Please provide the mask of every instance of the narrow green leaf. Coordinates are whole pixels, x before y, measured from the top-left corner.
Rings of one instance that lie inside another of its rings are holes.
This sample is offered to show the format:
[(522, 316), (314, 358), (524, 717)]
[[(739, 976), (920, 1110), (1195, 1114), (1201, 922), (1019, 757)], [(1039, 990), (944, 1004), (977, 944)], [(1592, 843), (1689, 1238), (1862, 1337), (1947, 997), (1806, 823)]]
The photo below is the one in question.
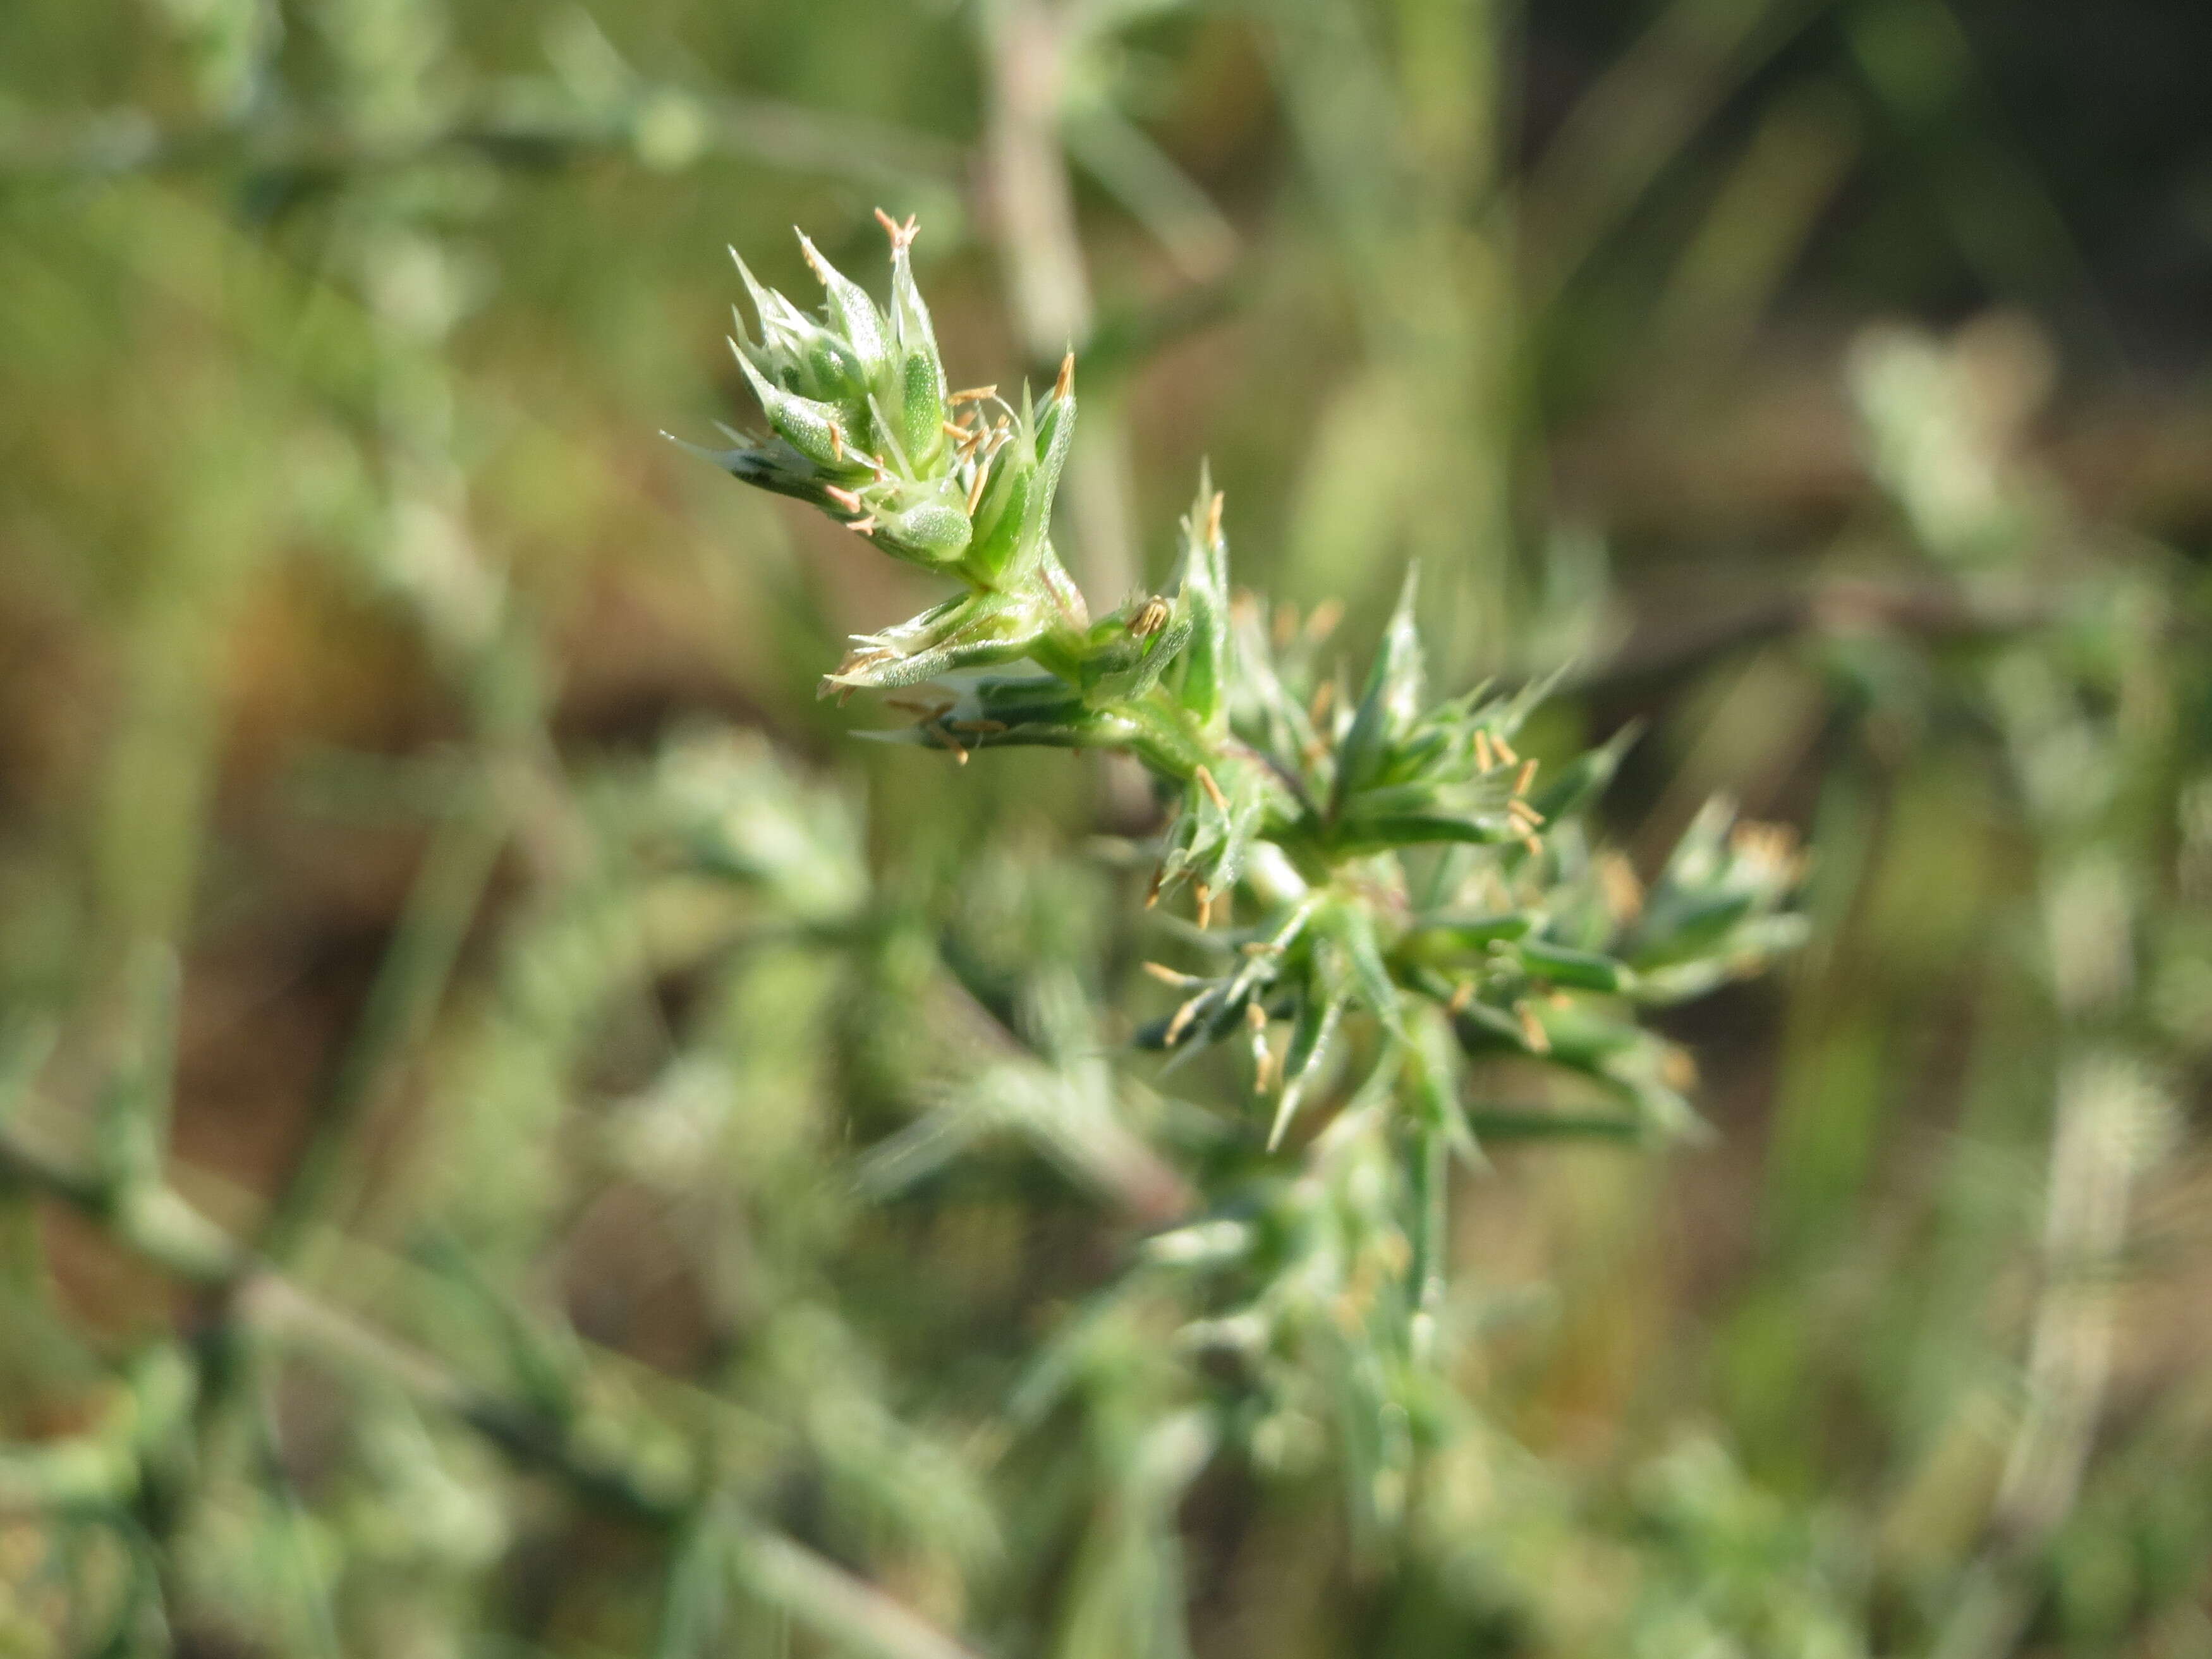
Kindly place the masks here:
[(1050, 532), (1050, 516), (1057, 487), (1073, 445), (1076, 419), (1076, 401), (1072, 391), (1049, 398), (1035, 422), (1035, 481), (1024, 502), (1013, 567), (1016, 574), (1029, 569), (1041, 556)]
[(1348, 905), (1339, 910), (1334, 931), (1344, 945), (1354, 986), (1362, 1002), (1395, 1036), (1403, 1041), (1405, 1035), (1399, 989), (1392, 981), (1376, 934), (1373, 918), (1364, 907)]
[(1274, 1151), (1299, 1108), (1308, 1087), (1322, 1066), (1351, 996), (1340, 955), (1325, 940), (1316, 946), (1316, 986), (1300, 995), (1284, 1065), (1282, 1090), (1267, 1145)]
[(1522, 939), (1533, 930), (1536, 918), (1528, 912), (1507, 912), (1489, 915), (1468, 917), (1438, 917), (1425, 921), (1405, 936), (1398, 949), (1407, 959), (1431, 964), (1482, 957), (1493, 942)]
[(1419, 567), (1410, 567), (1353, 719), (1338, 750), (1334, 812), (1340, 817), (1352, 796), (1379, 775), (1392, 744), (1407, 734), (1419, 714), (1425, 688), (1425, 663), (1415, 620)]
[(1533, 977), (1573, 987), (1609, 993), (1621, 993), (1632, 987), (1634, 971), (1625, 964), (1602, 954), (1569, 948), (1543, 940), (1523, 939), (1514, 947), (1525, 970)]
[(1219, 508), (1208, 468), (1202, 465), (1197, 497), (1182, 524), (1183, 545), (1178, 573), (1180, 601), (1187, 607), (1193, 630), (1184, 657), (1178, 696), (1182, 707), (1211, 727), (1225, 720), (1228, 689), (1232, 672), (1232, 640), (1230, 597), (1227, 586), (1225, 543), (1220, 532)]

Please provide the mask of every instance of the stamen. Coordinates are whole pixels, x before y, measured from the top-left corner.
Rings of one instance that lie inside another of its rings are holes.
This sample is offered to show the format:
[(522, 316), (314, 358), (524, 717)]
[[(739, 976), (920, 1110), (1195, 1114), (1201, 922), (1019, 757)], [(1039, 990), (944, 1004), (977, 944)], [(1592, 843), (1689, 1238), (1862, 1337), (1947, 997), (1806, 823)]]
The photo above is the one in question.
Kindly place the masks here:
[(874, 216), (890, 240), (894, 252), (902, 252), (909, 247), (918, 234), (918, 216), (911, 216), (902, 223), (895, 220), (878, 206), (874, 211)]
[(1227, 799), (1207, 768), (1201, 764), (1195, 769), (1196, 779), (1218, 808), (1225, 813), (1230, 810)]
[(1644, 900), (1643, 887), (1628, 860), (1617, 853), (1609, 853), (1599, 860), (1596, 872), (1601, 890), (1609, 914), (1617, 923), (1625, 924), (1634, 921), (1640, 914)]
[(1551, 1051), (1551, 1042), (1547, 1032), (1528, 1002), (1524, 1000), (1515, 1003), (1515, 1011), (1519, 1020), (1526, 1045), (1533, 1053), (1547, 1054)]
[(1662, 1050), (1660, 1069), (1662, 1080), (1677, 1090), (1686, 1091), (1695, 1086), (1698, 1075), (1694, 1056), (1688, 1050), (1669, 1044)]
[(1246, 1004), (1246, 1020), (1250, 1031), (1255, 1071), (1253, 1088), (1255, 1093), (1265, 1093), (1270, 1085), (1273, 1068), (1273, 1054), (1267, 1042), (1267, 1018), (1265, 1010), (1258, 1001), (1255, 1000)]
[(915, 714), (924, 720), (933, 720), (945, 714), (957, 705), (957, 699), (946, 698), (918, 699), (899, 696), (890, 696), (884, 700), (886, 706), (900, 711)]

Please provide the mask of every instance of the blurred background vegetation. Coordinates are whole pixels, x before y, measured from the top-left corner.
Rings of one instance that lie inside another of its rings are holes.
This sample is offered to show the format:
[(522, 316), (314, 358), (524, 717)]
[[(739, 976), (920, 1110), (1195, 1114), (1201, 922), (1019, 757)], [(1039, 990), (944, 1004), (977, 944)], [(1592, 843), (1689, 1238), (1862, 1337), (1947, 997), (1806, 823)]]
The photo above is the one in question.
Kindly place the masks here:
[[(2212, 675), (2204, 562), (2212, 548), (2212, 10), (2179, 0), (1648, 0), (1510, 9), (1483, 0), (14, 0), (0, 37), (0, 1654), (1323, 1656), (2212, 1655)], [(1565, 674), (1539, 753), (1645, 722), (1607, 811), (1644, 873), (1715, 789), (1806, 836), (1814, 939), (1789, 969), (1674, 1015), (1712, 1135), (1663, 1146), (1500, 1135), (1454, 1186), (1454, 1395), (1395, 1502), (1293, 1402), (1241, 1428), (1113, 1287), (1146, 1237), (1182, 1215), (1237, 1085), (1115, 1058), (1131, 1022), (1170, 1006), (1143, 977), (1144, 793), (1066, 754), (945, 757), (862, 745), (812, 685), (854, 633), (918, 608), (927, 585), (665, 443), (754, 416), (720, 337), (736, 283), (722, 245), (797, 292), (796, 222), (850, 271), (878, 270), (878, 206), (922, 218), (916, 254), (955, 375), (1009, 385), (1077, 347), (1086, 404), (1060, 537), (1096, 605), (1160, 577), (1201, 455), (1225, 489), (1240, 579), (1302, 608), (1340, 599), (1356, 656), (1417, 556), (1430, 645), (1457, 678)]]

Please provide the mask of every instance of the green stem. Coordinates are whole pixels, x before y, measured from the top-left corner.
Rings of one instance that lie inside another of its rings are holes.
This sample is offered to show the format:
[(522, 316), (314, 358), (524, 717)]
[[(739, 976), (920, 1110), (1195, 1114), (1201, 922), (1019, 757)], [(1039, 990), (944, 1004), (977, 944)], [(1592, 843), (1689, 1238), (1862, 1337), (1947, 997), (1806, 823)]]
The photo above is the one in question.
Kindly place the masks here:
[[(229, 1316), (248, 1329), (295, 1345), (328, 1362), (356, 1366), (395, 1385), (423, 1406), (460, 1421), (518, 1462), (554, 1476), (582, 1498), (659, 1530), (672, 1530), (690, 1515), (696, 1499), (697, 1472), (674, 1473), (577, 1443), (562, 1425), (461, 1378), (436, 1359), (350, 1314), (325, 1304), (239, 1243), (164, 1184), (118, 1191), (112, 1183), (27, 1143), (14, 1130), (0, 1130), (0, 1182), (58, 1200), (104, 1224), (117, 1238), (167, 1273), (188, 1284), (225, 1291)], [(931, 1628), (875, 1587), (779, 1533), (745, 1521), (748, 1559), (738, 1569), (758, 1593), (833, 1638), (851, 1642), (888, 1659), (974, 1659), (969, 1650)]]
[(464, 811), (437, 828), (358, 1024), (317, 1117), (307, 1150), (275, 1203), (260, 1243), (270, 1259), (287, 1260), (307, 1223), (319, 1212), (348, 1167), (360, 1133), (398, 1063), (414, 1051), (441, 999), (453, 965), (507, 835), (500, 816), (479, 810)]

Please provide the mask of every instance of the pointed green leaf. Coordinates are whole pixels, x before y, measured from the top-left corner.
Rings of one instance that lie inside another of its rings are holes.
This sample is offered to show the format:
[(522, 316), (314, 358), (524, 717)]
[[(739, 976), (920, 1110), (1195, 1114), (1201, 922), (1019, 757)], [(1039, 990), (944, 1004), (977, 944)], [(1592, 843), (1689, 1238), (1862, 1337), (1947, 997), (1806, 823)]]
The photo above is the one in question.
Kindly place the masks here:
[[(1020, 526), (1011, 574), (1020, 574), (1032, 568), (1040, 557), (1049, 537), (1051, 513), (1057, 486), (1072, 448), (1075, 428), (1076, 401), (1072, 393), (1049, 398), (1034, 422), (1034, 479), (1023, 501)], [(1029, 411), (1025, 406), (1024, 426), (1030, 427)]]
[(858, 359), (870, 384), (881, 385), (891, 358), (884, 319), (864, 289), (836, 270), (802, 232), (799, 238), (807, 262), (826, 290), (829, 320)]
[(958, 505), (939, 500), (878, 515), (878, 525), (869, 539), (885, 550), (915, 562), (934, 566), (953, 563), (969, 547), (971, 530), (969, 519)]
[(1548, 781), (1534, 793), (1532, 803), (1547, 821), (1555, 822), (1580, 810), (1608, 786), (1626, 753), (1642, 734), (1642, 724), (1634, 721), (1619, 730), (1601, 746), (1581, 755), (1552, 775)]
[(1179, 571), (1179, 603), (1186, 609), (1194, 629), (1184, 657), (1179, 691), (1181, 705), (1211, 726), (1224, 723), (1232, 658), (1231, 620), (1225, 549), (1209, 468), (1202, 467), (1197, 499), (1182, 526), (1184, 541)]
[(1635, 976), (1633, 970), (1624, 963), (1598, 953), (1568, 948), (1542, 940), (1523, 939), (1514, 947), (1526, 972), (1534, 977), (1577, 988), (1617, 994), (1632, 988)]
[(1311, 981), (1299, 993), (1284, 1064), (1282, 1091), (1267, 1144), (1271, 1151), (1277, 1146), (1328, 1056), (1334, 1035), (1351, 1000), (1350, 975), (1340, 948), (1331, 939), (1319, 938), (1314, 942)]
[(1339, 911), (1334, 933), (1342, 940), (1359, 999), (1393, 1035), (1403, 1040), (1404, 1031), (1399, 990), (1390, 976), (1378, 941), (1372, 916), (1364, 906), (1347, 904)]
[(1410, 567), (1372, 667), (1358, 708), (1338, 750), (1334, 810), (1340, 815), (1352, 793), (1373, 781), (1380, 774), (1391, 746), (1408, 732), (1419, 714), (1425, 692), (1425, 663), (1415, 620), (1419, 567)]

